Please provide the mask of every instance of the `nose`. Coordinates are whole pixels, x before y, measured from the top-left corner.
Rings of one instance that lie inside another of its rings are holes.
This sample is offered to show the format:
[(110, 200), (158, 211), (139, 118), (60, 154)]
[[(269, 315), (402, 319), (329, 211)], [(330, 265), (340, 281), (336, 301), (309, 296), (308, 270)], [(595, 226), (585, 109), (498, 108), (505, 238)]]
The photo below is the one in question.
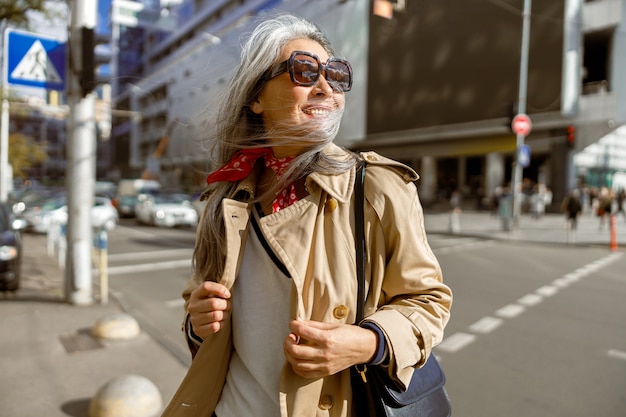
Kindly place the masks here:
[(327, 81), (325, 77), (325, 73), (321, 74), (320, 74), (318, 79), (314, 87), (313, 91), (315, 95), (330, 95), (334, 92), (331, 86)]

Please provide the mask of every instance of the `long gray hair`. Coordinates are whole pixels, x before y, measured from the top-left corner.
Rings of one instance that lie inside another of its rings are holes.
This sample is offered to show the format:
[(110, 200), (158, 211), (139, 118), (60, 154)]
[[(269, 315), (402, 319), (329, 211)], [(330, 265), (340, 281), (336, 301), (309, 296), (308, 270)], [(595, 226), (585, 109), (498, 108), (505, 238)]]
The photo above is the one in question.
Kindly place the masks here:
[[(280, 57), (286, 44), (297, 39), (310, 39), (320, 44), (330, 56), (334, 56), (334, 51), (328, 39), (315, 24), (298, 17), (284, 14), (263, 21), (252, 32), (243, 46), (239, 65), (224, 94), (217, 105), (210, 142), (210, 153), (218, 167), (226, 164), (239, 149), (267, 146), (268, 139), (272, 139), (272, 144), (293, 143), (295, 136), (300, 143), (305, 143), (306, 150), (294, 159), (285, 175), (286, 180), (301, 178), (312, 172), (323, 172), (334, 174), (347, 171), (354, 165), (356, 158), (338, 160), (332, 159), (320, 151), (336, 137), (344, 107), (321, 122), (317, 120), (295, 132), (292, 126), (277, 126), (270, 132), (265, 131), (262, 117), (251, 110), (250, 105), (258, 96), (265, 85), (264, 74)], [(223, 272), (226, 251), (221, 201), (231, 196), (237, 184), (226, 182), (218, 182), (211, 185), (203, 194), (206, 204), (198, 227), (194, 257), (194, 278), (198, 281), (219, 279)], [(277, 192), (279, 184), (267, 192)], [(256, 200), (264, 197), (256, 195)]]

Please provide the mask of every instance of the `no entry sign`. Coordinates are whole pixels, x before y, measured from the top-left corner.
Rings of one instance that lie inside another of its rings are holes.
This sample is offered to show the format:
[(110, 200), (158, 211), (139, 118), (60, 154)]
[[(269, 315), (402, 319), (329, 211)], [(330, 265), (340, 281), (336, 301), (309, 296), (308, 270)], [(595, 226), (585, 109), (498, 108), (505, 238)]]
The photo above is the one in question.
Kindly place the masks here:
[(516, 115), (513, 119), (511, 125), (513, 132), (518, 135), (526, 136), (531, 132), (532, 124), (529, 116), (521, 113)]

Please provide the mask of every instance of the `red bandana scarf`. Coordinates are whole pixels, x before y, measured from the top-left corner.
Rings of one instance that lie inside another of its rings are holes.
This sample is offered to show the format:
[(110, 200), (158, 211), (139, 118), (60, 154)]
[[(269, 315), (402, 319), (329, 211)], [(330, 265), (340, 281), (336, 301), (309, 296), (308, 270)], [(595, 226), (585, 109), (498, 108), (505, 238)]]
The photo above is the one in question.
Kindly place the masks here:
[[(251, 148), (237, 151), (228, 163), (214, 172), (208, 175), (207, 180), (207, 184), (225, 181), (232, 182), (239, 181), (247, 177), (251, 172), (257, 160), (260, 158), (264, 159), (265, 166), (271, 168), (276, 174), (279, 180), (288, 168), (294, 157), (276, 158), (273, 154), (272, 150), (268, 148)], [(281, 192), (276, 197), (272, 204), (273, 214), (284, 208), (289, 206), (298, 200), (295, 188), (295, 184), (292, 182)]]

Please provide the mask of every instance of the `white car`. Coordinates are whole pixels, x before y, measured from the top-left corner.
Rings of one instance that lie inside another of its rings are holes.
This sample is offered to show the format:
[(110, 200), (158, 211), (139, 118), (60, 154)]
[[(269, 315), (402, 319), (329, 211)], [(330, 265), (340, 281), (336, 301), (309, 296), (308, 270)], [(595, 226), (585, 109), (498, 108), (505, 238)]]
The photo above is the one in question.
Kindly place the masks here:
[(176, 193), (166, 194), (142, 195), (138, 203), (135, 207), (135, 215), (138, 222), (140, 223), (166, 227), (187, 226), (193, 227), (197, 226), (198, 220), (197, 210), (193, 207), (190, 195)]
[[(68, 216), (67, 213), (67, 205), (65, 197), (58, 197), (47, 201), (38, 206), (27, 209), (22, 216), (28, 225), (26, 229), (38, 233), (47, 233), (52, 224), (66, 224)], [(115, 228), (118, 222), (118, 214), (110, 199), (105, 197), (96, 196), (94, 199), (94, 205), (91, 210), (91, 223), (93, 228), (98, 229), (104, 229), (109, 231)]]

